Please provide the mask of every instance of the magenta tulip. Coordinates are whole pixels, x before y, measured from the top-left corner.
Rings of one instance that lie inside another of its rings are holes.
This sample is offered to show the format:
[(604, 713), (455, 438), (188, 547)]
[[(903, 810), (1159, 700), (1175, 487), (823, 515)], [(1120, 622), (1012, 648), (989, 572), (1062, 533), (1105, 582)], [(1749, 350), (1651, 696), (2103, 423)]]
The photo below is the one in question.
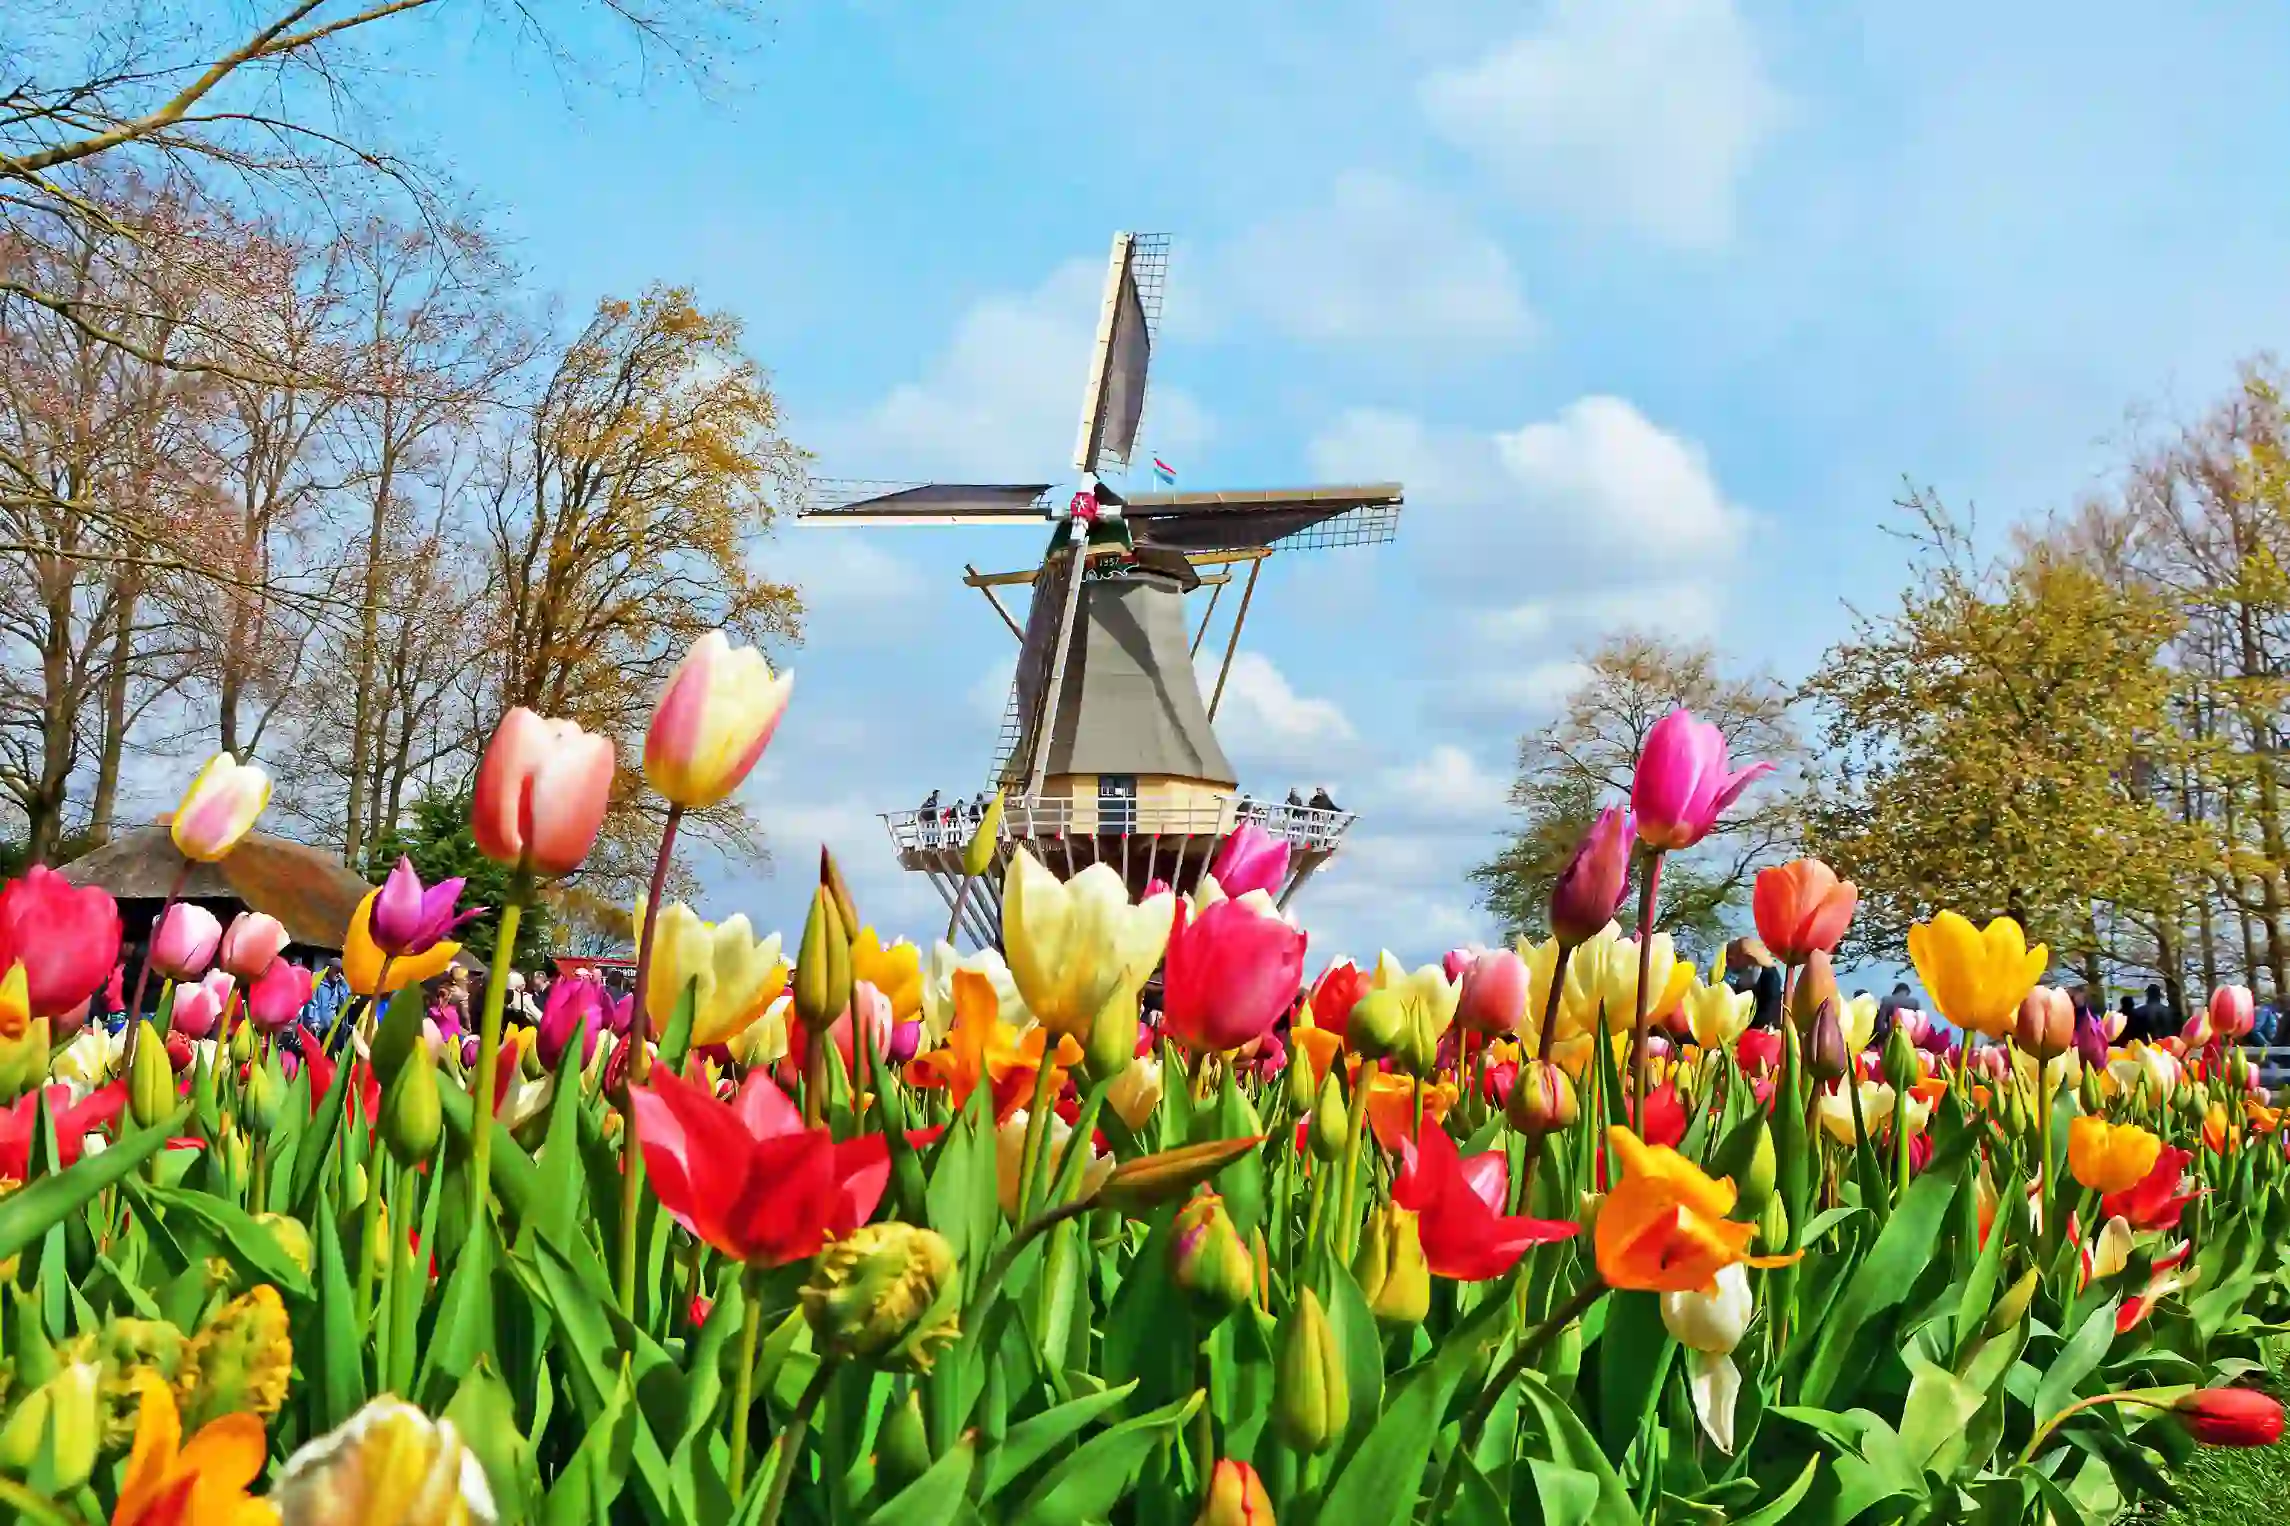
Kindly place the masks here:
[(2246, 985), (2220, 986), (2212, 993), (2209, 1004), (2210, 1023), (2215, 1034), (2223, 1040), (2231, 1042), (2252, 1033), (2255, 1023), (2255, 1004), (2253, 992)]
[(1550, 910), (1550, 929), (1562, 945), (1571, 949), (1597, 935), (1614, 918), (1627, 893), (1632, 829), (1631, 813), (1617, 806), (1602, 810), (1553, 886)]
[(1237, 898), (1255, 889), (1277, 897), (1285, 881), (1290, 857), (1290, 846), (1253, 823), (1244, 823), (1226, 839), (1210, 870), (1227, 897)]
[(275, 959), (246, 987), (246, 1004), (249, 1018), (257, 1030), (266, 1034), (277, 1034), (292, 1025), (309, 1002), (314, 986), (314, 973), (283, 959)]
[(1463, 973), (1455, 1021), (1463, 1028), (1492, 1037), (1517, 1032), (1524, 1021), (1528, 989), (1528, 974), (1524, 961), (1511, 949), (1496, 949), (1480, 954)]
[(1477, 948), (1457, 948), (1449, 951), (1443, 957), (1442, 965), (1445, 976), (1450, 984), (1460, 982), (1483, 951)]
[(263, 913), (248, 911), (237, 915), (223, 933), (218, 952), (219, 966), (243, 982), (253, 982), (271, 967), (289, 942), (288, 934), (278, 919)]
[(536, 1051), (543, 1068), (554, 1072), (578, 1030), (582, 1035), (581, 1061), (585, 1065), (592, 1056), (600, 1035), (609, 1024), (609, 999), (600, 982), (577, 976), (560, 979), (551, 985), (536, 1036)]
[(425, 888), (409, 857), (401, 857), (374, 899), (369, 932), (375, 945), (386, 955), (397, 957), (419, 956), (451, 937), (461, 926), (483, 914), (482, 906), (456, 912), (456, 903), (466, 880), (458, 876)]
[(1278, 915), (1262, 897), (1221, 901), (1193, 919), (1186, 903), (1179, 900), (1165, 958), (1163, 1018), (1166, 1034), (1197, 1052), (1230, 1052), (1264, 1035), (1295, 1001), (1301, 985), (1306, 935)]
[(1729, 772), (1725, 738), (1715, 725), (1698, 721), (1681, 708), (1662, 718), (1648, 733), (1633, 776), (1632, 801), (1639, 836), (1652, 848), (1664, 850), (1691, 848), (1712, 831), (1721, 813), (1756, 779), (1774, 768), (1770, 762), (1758, 761), (1737, 772)]
[(214, 1034), (233, 988), (232, 978), (225, 972), (216, 969), (199, 982), (178, 984), (175, 988), (170, 1018), (170, 1031), (190, 1040), (206, 1039)]
[(168, 907), (153, 937), (150, 962), (166, 976), (179, 982), (199, 979), (213, 963), (221, 941), (222, 929), (217, 917), (202, 907), (189, 902), (176, 902)]

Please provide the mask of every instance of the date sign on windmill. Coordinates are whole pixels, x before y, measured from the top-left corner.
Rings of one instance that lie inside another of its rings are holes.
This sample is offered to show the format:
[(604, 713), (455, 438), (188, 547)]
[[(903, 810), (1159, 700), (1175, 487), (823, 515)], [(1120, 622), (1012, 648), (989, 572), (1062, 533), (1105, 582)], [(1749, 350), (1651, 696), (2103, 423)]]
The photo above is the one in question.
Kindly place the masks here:
[[(961, 930), (980, 946), (998, 945), (1001, 871), (1020, 844), (1063, 877), (1100, 862), (1117, 868), (1135, 896), (1156, 879), (1189, 894), (1229, 834), (1248, 821), (1292, 845), (1283, 907), (1337, 850), (1354, 819), (1319, 788), (1308, 798), (1292, 787), (1281, 801), (1245, 794), (1212, 729), (1265, 561), (1277, 552), (1383, 544), (1393, 537), (1404, 498), (1398, 482), (1235, 491), (1123, 493), (1106, 479), (1127, 474), (1137, 446), (1168, 261), (1166, 235), (1115, 235), (1074, 460), (1079, 484), (819, 483), (798, 519), (808, 526), (1050, 525), (1040, 563), (1018, 571), (965, 573), (1020, 644), (1018, 667), (985, 789), (1005, 792), (1005, 811), (994, 866), (962, 904)], [(953, 908), (963, 875), (962, 852), (986, 799), (934, 791), (922, 807), (884, 815), (902, 867), (927, 875)], [(1204, 702), (1194, 666), (1228, 584), (1246, 567), (1212, 691)], [(1001, 601), (997, 589), (1030, 590), (1022, 621)], [(1188, 618), (1186, 599), (1208, 590), (1198, 621)], [(1148, 454), (1157, 485), (1174, 476)]]

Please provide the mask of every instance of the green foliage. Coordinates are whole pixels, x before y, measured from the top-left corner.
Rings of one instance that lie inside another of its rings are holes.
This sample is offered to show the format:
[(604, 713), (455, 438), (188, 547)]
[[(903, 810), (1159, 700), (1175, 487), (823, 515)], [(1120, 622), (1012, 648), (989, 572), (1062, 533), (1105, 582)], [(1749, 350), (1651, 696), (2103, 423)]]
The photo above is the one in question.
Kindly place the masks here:
[[(492, 964), (499, 927), (499, 911), (513, 891), (513, 872), (485, 857), (477, 848), (468, 826), (471, 798), (470, 792), (429, 789), (416, 797), (405, 820), (377, 842), (365, 872), (377, 884), (402, 855), (411, 859), (425, 886), (455, 875), (467, 879), (461, 903), (487, 906), (487, 914), (463, 929), (460, 940), (479, 960)], [(553, 938), (547, 906), (533, 899), (526, 906), (518, 932), (514, 967), (529, 969), (546, 959)]]

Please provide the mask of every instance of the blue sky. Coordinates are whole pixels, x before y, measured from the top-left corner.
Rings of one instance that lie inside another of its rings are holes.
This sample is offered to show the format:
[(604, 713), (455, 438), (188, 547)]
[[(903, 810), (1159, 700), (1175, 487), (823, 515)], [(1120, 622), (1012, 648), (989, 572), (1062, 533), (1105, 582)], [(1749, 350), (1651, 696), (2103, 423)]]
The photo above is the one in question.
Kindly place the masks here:
[[(1880, 531), (1905, 473), (1997, 525), (2068, 505), (2119, 461), (2131, 408), (2183, 413), (2231, 385), (2234, 364), (2290, 333), (2290, 221), (2279, 174), (2290, 111), (2273, 72), (2290, 47), (2290, 13), (2274, 6), (1773, 4), (1718, 0), (1560, 0), (1528, 6), (1426, 1), (922, 5), (861, 0), (792, 7), (720, 91), (564, 92), (530, 54), (498, 47), (426, 61), (418, 126), (497, 217), (535, 283), (571, 312), (664, 278), (738, 313), (823, 475), (1063, 479), (1108, 239), (1118, 227), (1177, 239), (1144, 436), (1192, 488), (1402, 478), (1411, 503), (1394, 546), (1274, 559), (1219, 730), (1251, 788), (1324, 781), (1366, 814), (1352, 847), (1298, 903), (1320, 954), (1388, 946), (1415, 958), (1487, 932), (1462, 876), (1495, 839), (1517, 736), (1546, 717), (1581, 646), (1621, 624), (1714, 639), (1737, 660), (1798, 679), (1848, 624), (1844, 600), (1881, 608), (1900, 588), (1897, 546)], [(927, 937), (936, 898), (897, 873), (875, 812), (982, 783), (1014, 644), (959, 571), (1025, 564), (1039, 531), (863, 532), (787, 528), (756, 555), (811, 598), (793, 712), (751, 789), (783, 872), (715, 874), (708, 909), (794, 923), (814, 842), (832, 843), (872, 917)]]

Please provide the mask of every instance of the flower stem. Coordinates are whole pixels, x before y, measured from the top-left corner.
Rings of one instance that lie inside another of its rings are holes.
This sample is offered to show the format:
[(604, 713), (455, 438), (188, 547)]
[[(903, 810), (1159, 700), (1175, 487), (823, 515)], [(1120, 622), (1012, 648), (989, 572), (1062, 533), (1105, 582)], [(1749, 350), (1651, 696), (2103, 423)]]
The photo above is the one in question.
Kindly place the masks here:
[(1017, 1211), (1013, 1222), (1025, 1223), (1036, 1166), (1042, 1152), (1047, 1132), (1048, 1095), (1054, 1066), (1055, 1046), (1054, 1042), (1046, 1047), (1036, 1074), (1022, 1155), (1017, 1195)]
[(731, 1420), (729, 1484), (731, 1494), (737, 1501), (745, 1484), (755, 1365), (761, 1325), (762, 1302), (759, 1289), (750, 1282), (744, 1288), (743, 1322)]
[(1665, 855), (1659, 848), (1649, 853), (1641, 887), (1637, 981), (1634, 999), (1631, 1057), (1633, 1109), (1631, 1123), (1642, 1139), (1645, 1132), (1646, 1069), (1646, 1044), (1650, 993), (1647, 988), (1651, 969), (1651, 945), (1661, 872)]
[(2125, 1392), (2112, 1392), (2083, 1398), (2066, 1406), (2037, 1428), (2018, 1459), (2021, 1466), (2029, 1465), (2038, 1450), (2065, 1421), (2077, 1414), (2099, 1406), (2129, 1403), (2156, 1409), (2170, 1409), (2171, 1405), (2140, 1394)]
[(758, 1526), (776, 1526), (812, 1416), (835, 1372), (834, 1366), (823, 1360), (800, 1398), (796, 1410), (775, 1441), (774, 1471)]
[[(650, 1035), (648, 1004), (649, 970), (654, 951), (656, 925), (683, 807), (671, 804), (665, 820), (661, 843), (650, 881), (638, 951), (631, 1019), (625, 1042), (631, 1046), (624, 1071), (626, 1087), (631, 1088), (647, 1079), (646, 1045)], [(642, 1178), (642, 1157), (636, 1140), (636, 1122), (632, 1103), (622, 1098), (622, 1189), (616, 1291), (622, 1314), (634, 1318), (637, 1266), (636, 1233)]]
[(1357, 1225), (1355, 1218), (1362, 1136), (1366, 1129), (1367, 1100), (1372, 1079), (1371, 1062), (1363, 1058), (1358, 1069), (1349, 1076), (1352, 1087), (1348, 1129), (1342, 1165), (1342, 1186), (1338, 1229), (1343, 1238), (1342, 1262), (1348, 1266), (1356, 1250)]
[(483, 1222), (488, 1200), (497, 1074), (507, 981), (521, 919), (526, 888), (521, 876), (509, 893), (502, 911), (480, 1024), (479, 1051), (476, 1082), (476, 1122), (473, 1129), (470, 1169), (469, 1221), (472, 1233)]
[(149, 926), (135, 986), (127, 1011), (127, 1042), (123, 1055), (123, 1075), (131, 1068), (141, 1024), (142, 999), (146, 991), (158, 934), (172, 908), (180, 898), (194, 863), (187, 857), (182, 859), (160, 910)]

